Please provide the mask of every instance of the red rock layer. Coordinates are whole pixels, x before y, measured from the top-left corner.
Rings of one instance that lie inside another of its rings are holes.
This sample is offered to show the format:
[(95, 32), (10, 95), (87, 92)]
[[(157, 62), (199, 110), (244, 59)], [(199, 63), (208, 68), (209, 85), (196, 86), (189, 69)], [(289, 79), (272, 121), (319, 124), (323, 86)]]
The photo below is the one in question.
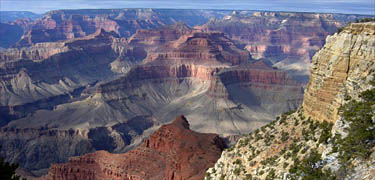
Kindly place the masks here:
[(137, 148), (125, 154), (112, 154), (104, 151), (100, 151), (82, 156), (71, 158), (68, 163), (52, 165), (47, 176), (40, 179), (66, 180), (81, 179), (91, 180), (95, 179), (134, 180), (162, 180), (166, 179), (171, 180), (183, 180), (187, 179), (194, 180), (200, 180), (204, 178), (206, 169), (212, 166), (220, 156), (225, 144), (223, 140), (218, 135), (197, 133), (189, 129), (189, 124), (183, 115), (175, 119), (171, 124), (164, 125), (147, 139)]
[(237, 83), (254, 83), (258, 84), (277, 85), (296, 85), (295, 81), (291, 79), (285, 71), (276, 70), (267, 65), (263, 61), (259, 61), (252, 64), (240, 66), (223, 72), (219, 75), (222, 81), (225, 85)]
[(233, 13), (232, 15), (224, 17), (222, 20), (212, 20), (206, 24), (199, 28), (206, 30), (224, 32), (233, 39), (235, 39), (246, 45), (246, 48), (254, 58), (260, 58), (269, 57), (275, 59), (283, 59), (287, 57), (297, 59), (303, 58), (308, 62), (311, 57), (319, 48), (323, 46), (326, 36), (335, 32), (337, 28), (345, 24), (338, 20), (331, 14), (296, 13), (271, 12), (253, 12), (255, 13), (241, 14)]
[(354, 98), (356, 93), (361, 92), (361, 88), (365, 87), (362, 81), (369, 77), (369, 73), (374, 72), (375, 56), (374, 54), (375, 50), (374, 46), (375, 38), (375, 23), (354, 23), (349, 25), (340, 33), (328, 37), (325, 46), (313, 57), (311, 67), (310, 81), (305, 91), (303, 105), (304, 113), (306, 117), (311, 117), (317, 120), (324, 121), (332, 121), (334, 122), (340, 118), (339, 109), (345, 102), (348, 96)]
[(128, 72), (127, 76), (120, 79), (109, 82), (98, 87), (97, 92), (103, 92), (103, 93), (121, 90), (121, 89), (132, 88), (137, 86), (137, 82), (140, 82), (144, 80), (150, 80), (157, 83), (160, 83), (173, 80), (177, 80), (184, 78), (194, 78), (204, 80), (210, 80), (215, 73), (218, 69), (214, 67), (210, 67), (192, 64), (181, 64), (177, 65), (143, 65), (133, 68)]
[(236, 47), (233, 42), (222, 33), (216, 32), (201, 32), (195, 31), (190, 34), (186, 34), (182, 36), (177, 40), (169, 43), (155, 50), (150, 52), (146, 60), (148, 62), (162, 61), (165, 62), (181, 63), (183, 62), (187, 63), (204, 64), (210, 65), (215, 64), (221, 64), (223, 63), (231, 65), (236, 65), (248, 62), (251, 58), (249, 53)]

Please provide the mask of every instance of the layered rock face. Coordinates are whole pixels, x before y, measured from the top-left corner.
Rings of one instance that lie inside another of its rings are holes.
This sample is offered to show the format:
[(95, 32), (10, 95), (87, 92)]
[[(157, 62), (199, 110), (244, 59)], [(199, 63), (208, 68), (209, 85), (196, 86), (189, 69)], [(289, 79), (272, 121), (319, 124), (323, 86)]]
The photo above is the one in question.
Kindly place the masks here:
[(190, 63), (211, 65), (215, 65), (229, 63), (229, 65), (236, 65), (245, 63), (249, 62), (250, 58), (249, 53), (236, 47), (232, 41), (226, 37), (225, 37), (223, 33), (211, 32), (193, 32), (190, 34), (186, 34), (175, 41), (162, 46), (155, 50), (150, 52), (146, 60), (146, 62), (158, 61), (158, 63), (161, 61), (165, 62), (180, 63)]
[(313, 58), (311, 65), (310, 83), (309, 83), (305, 93), (303, 106), (305, 116), (314, 118), (321, 121), (330, 121), (334, 122), (339, 119), (338, 109), (343, 103), (345, 98), (348, 94), (352, 94), (360, 90), (365, 88), (362, 82), (374, 69), (375, 57), (375, 47), (374, 49), (375, 39), (374, 37), (375, 33), (375, 27), (373, 23), (358, 24), (354, 23), (347, 26), (343, 32), (334, 35), (327, 38), (325, 47), (317, 53)]
[(312, 56), (323, 46), (326, 36), (335, 33), (338, 27), (344, 26), (348, 21), (353, 20), (351, 16), (339, 17), (333, 14), (299, 13), (265, 12), (235, 11), (230, 15), (226, 16), (220, 20), (211, 20), (207, 23), (199, 28), (205, 30), (211, 30), (223, 32), (231, 38), (239, 41), (251, 53), (252, 57), (256, 59), (265, 58), (269, 59), (275, 63), (279, 62), (276, 66), (294, 72), (299, 80), (304, 81), (308, 80), (308, 73), (309, 69), (308, 65)]
[[(375, 147), (370, 135), (368, 140), (350, 142), (350, 138), (356, 135), (350, 134), (353, 127), (355, 131), (372, 134), (374, 129), (370, 125), (362, 129), (358, 126), (352, 127), (353, 123), (348, 121), (346, 116), (338, 112), (340, 107), (347, 103), (354, 103), (349, 99), (354, 99), (356, 103), (364, 101), (358, 94), (375, 87), (370, 82), (374, 80), (375, 64), (375, 45), (375, 23), (371, 23), (354, 23), (349, 25), (341, 32), (328, 37), (324, 46), (313, 58), (311, 70), (310, 81), (304, 95), (303, 105), (295, 112), (284, 114), (271, 123), (240, 139), (237, 144), (225, 151), (214, 167), (207, 171), (206, 179), (293, 179), (297, 178), (318, 179), (328, 178), (339, 179), (364, 179), (369, 180), (375, 178), (374, 168), (375, 156)], [(354, 121), (372, 121), (374, 107), (362, 107), (354, 110), (361, 112), (366, 108), (371, 112), (361, 117), (353, 111), (345, 113), (358, 115)], [(359, 155), (361, 150), (357, 149), (345, 150), (362, 143), (367, 145), (365, 150), (369, 150), (365, 157)]]
[[(86, 38), (63, 42), (53, 43), (42, 43), (28, 48), (16, 49), (10, 49), (0, 53), (0, 57), (3, 61), (0, 67), (1, 82), (0, 96), (2, 97), (0, 102), (2, 106), (16, 106), (42, 99), (59, 95), (66, 93), (71, 92), (85, 84), (88, 84), (100, 79), (110, 76), (112, 72), (106, 66), (116, 59), (117, 55), (112, 46), (112, 42), (115, 37), (110, 33), (99, 30), (96, 34)], [(89, 72), (99, 71), (94, 74)]]
[(124, 154), (112, 154), (104, 151), (100, 151), (82, 156), (70, 158), (68, 163), (52, 165), (47, 176), (40, 179), (62, 179), (66, 180), (80, 178), (91, 179), (135, 179), (140, 180), (145, 179), (172, 179), (170, 180), (183, 179), (197, 180), (203, 178), (205, 174), (205, 169), (213, 165), (219, 156), (221, 152), (225, 147), (224, 141), (217, 134), (204, 134), (195, 132), (189, 129), (189, 124), (184, 116), (178, 116), (171, 124), (163, 125), (139, 146), (135, 149)]
[(100, 150), (107, 150), (111, 152), (123, 152), (129, 148), (128, 146), (141, 140), (145, 131), (159, 124), (154, 118), (146, 116), (139, 116), (128, 120), (126, 122), (120, 123), (110, 126), (104, 126), (88, 129), (77, 128), (73, 129), (61, 129), (48, 126), (37, 128), (2, 128), (0, 131), (0, 142), (2, 146), (2, 154), (4, 154), (8, 161), (19, 163), (21, 167), (31, 172), (36, 176), (40, 176), (46, 174), (46, 168), (49, 168), (52, 163), (65, 163), (69, 157), (82, 155)]
[[(202, 24), (208, 21), (209, 18), (216, 17), (221, 17), (228, 12), (224, 11), (207, 11), (203, 13), (201, 10), (184, 10), (178, 11), (174, 10), (150, 9), (118, 9), (114, 10), (108, 9), (110, 10), (65, 10), (51, 11), (41, 18), (37, 20), (29, 27), (27, 31), (16, 45), (18, 47), (29, 46), (36, 43), (70, 39), (81, 37), (94, 33), (98, 29), (103, 29), (107, 31), (113, 31), (123, 37), (128, 37), (135, 33), (139, 29), (154, 29), (166, 25), (173, 24), (179, 21), (185, 20), (187, 24), (192, 26)], [(184, 17), (180, 15), (184, 13)]]
[(134, 35), (129, 38), (129, 44), (135, 46), (143, 46), (147, 47), (150, 46), (154, 46), (155, 49), (159, 45), (161, 45), (178, 39), (182, 36), (188, 34), (190, 34), (193, 30), (184, 23), (180, 22), (169, 26), (165, 26), (161, 28), (154, 30), (148, 30), (142, 29), (137, 31)]

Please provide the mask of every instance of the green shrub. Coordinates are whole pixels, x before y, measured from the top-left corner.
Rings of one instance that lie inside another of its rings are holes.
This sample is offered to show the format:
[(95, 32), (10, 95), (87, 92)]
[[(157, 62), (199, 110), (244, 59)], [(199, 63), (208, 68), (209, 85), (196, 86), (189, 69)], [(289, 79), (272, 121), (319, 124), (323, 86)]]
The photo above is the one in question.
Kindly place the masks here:
[(251, 174), (246, 174), (245, 176), (245, 180), (252, 180), (253, 179)]
[(276, 178), (276, 174), (275, 169), (271, 169), (267, 176), (266, 175), (266, 180), (274, 180)]
[[(0, 157), (0, 179), (9, 180), (19, 180), (20, 178), (20, 176), (16, 175), (16, 172), (15, 172), (19, 165), (17, 164), (13, 164), (5, 161), (3, 157)], [(1, 145), (0, 147), (1, 149)]]
[(236, 168), (233, 173), (237, 176), (239, 176), (241, 172), (241, 169), (240, 168)]
[(289, 138), (289, 133), (287, 132), (282, 131), (281, 136), (281, 140), (282, 142), (286, 142)]
[(344, 29), (344, 27), (340, 27), (337, 29), (337, 33), (341, 33)]
[(325, 121), (319, 125), (322, 130), (321, 135), (318, 142), (320, 144), (324, 142), (324, 143), (328, 143), (328, 139), (332, 136), (331, 132), (333, 125), (333, 123), (329, 123), (326, 121)]
[[(348, 134), (344, 139), (338, 138), (336, 143), (340, 145), (339, 147), (340, 155), (340, 159), (342, 163), (347, 163), (351, 158), (358, 157), (365, 159), (369, 157), (372, 152), (372, 147), (374, 147), (375, 137), (375, 122), (373, 121), (375, 100), (375, 88), (373, 88), (360, 93), (361, 101), (352, 100), (348, 103), (342, 106), (339, 110), (340, 114), (344, 121), (349, 122), (350, 126), (347, 129)], [(371, 80), (370, 84), (375, 85), (375, 80)]]
[(290, 172), (292, 176), (291, 177), (292, 179), (313, 180), (323, 179), (326, 180), (332, 180), (336, 179), (336, 176), (334, 175), (329, 171), (324, 171), (320, 165), (319, 167), (319, 162), (321, 162), (321, 154), (319, 154), (316, 150), (312, 150), (309, 156), (301, 161), (296, 160), (296, 161), (289, 171)]
[(375, 18), (364, 18), (359, 21), (363, 23), (364, 22), (375, 22)]
[(242, 164), (242, 161), (239, 159), (237, 159), (237, 160), (233, 162), (233, 164), (240, 165)]

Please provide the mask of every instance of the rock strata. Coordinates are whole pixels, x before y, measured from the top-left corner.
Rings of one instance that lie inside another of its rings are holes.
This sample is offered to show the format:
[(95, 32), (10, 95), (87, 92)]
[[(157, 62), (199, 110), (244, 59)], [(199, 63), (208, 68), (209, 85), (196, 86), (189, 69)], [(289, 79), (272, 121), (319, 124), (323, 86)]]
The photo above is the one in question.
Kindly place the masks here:
[(52, 165), (47, 176), (40, 179), (52, 179), (57, 180), (61, 179), (68, 180), (77, 178), (94, 179), (117, 179), (142, 180), (151, 179), (160, 180), (164, 179), (177, 180), (183, 179), (198, 180), (203, 178), (208, 167), (212, 166), (219, 156), (225, 145), (224, 141), (218, 135), (197, 133), (189, 129), (189, 124), (184, 116), (178, 116), (171, 124), (163, 125), (139, 146), (135, 149), (124, 154), (112, 154), (104, 151), (100, 151), (82, 156), (70, 158), (68, 163)]
[[(349, 25), (341, 32), (328, 37), (324, 46), (313, 58), (311, 69), (310, 81), (304, 95), (303, 105), (295, 112), (285, 113), (269, 124), (243, 137), (232, 147), (224, 151), (221, 157), (215, 165), (207, 171), (206, 179), (229, 179), (233, 180), (248, 179), (281, 179), (285, 180), (298, 178), (317, 179), (364, 179), (369, 180), (375, 178), (374, 168), (375, 156), (375, 148), (370, 136), (365, 136), (366, 140), (350, 142), (350, 138), (354, 137), (352, 129), (363, 134), (374, 132), (370, 122), (364, 129), (358, 126), (352, 127), (353, 121), (349, 122), (346, 118), (352, 114), (359, 116), (366, 108), (370, 111), (361, 117), (356, 117), (355, 121), (368, 122), (373, 118), (374, 107), (370, 107), (357, 108), (359, 112), (350, 111), (345, 114), (338, 113), (340, 107), (347, 103), (351, 103), (350, 107), (357, 102), (364, 102), (359, 96), (361, 92), (374, 88), (373, 84), (375, 68), (375, 30), (375, 23), (369, 23), (354, 23)], [(359, 154), (364, 150), (358, 148), (361, 143), (366, 144), (361, 147), (369, 150), (365, 157), (352, 154)], [(350, 149), (356, 145), (356, 149)], [(373, 103), (373, 98), (369, 101)]]

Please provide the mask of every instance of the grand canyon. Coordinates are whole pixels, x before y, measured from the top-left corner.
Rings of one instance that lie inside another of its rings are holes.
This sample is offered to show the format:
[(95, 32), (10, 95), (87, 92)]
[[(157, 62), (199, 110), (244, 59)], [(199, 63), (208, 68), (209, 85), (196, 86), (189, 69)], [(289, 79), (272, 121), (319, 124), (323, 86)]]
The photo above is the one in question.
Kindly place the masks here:
[[(294, 114), (282, 115), (289, 123), (303, 116), (321, 123), (325, 121), (334, 122), (340, 120), (339, 109), (344, 103), (343, 96), (358, 96), (354, 91), (359, 92), (370, 88), (369, 82), (374, 68), (374, 23), (350, 23), (357, 20), (372, 16), (347, 14), (224, 10), (131, 9), (80, 9), (76, 10), (52, 10), (41, 16), (24, 12), (3, 14), (0, 26), (0, 154), (8, 162), (20, 164), (17, 173), (24, 178), (55, 179), (125, 179), (131, 180), (152, 179), (244, 179), (248, 177), (246, 172), (235, 172), (239, 161), (248, 163), (242, 168), (249, 172), (254, 172), (261, 179), (266, 178), (267, 174), (260, 174), (260, 163), (248, 166), (251, 161), (244, 157), (254, 150), (241, 147), (244, 141), (253, 141), (245, 135), (267, 127), (263, 135), (282, 136), (270, 128), (270, 124), (278, 124), (277, 128), (288, 131), (292, 128), (273, 120), (284, 113), (298, 110)], [(276, 146), (289, 146), (290, 141), (277, 145), (277, 138), (270, 148), (262, 143), (257, 143), (257, 149), (263, 153), (250, 155), (259, 162), (279, 150)], [(300, 137), (303, 127), (296, 125), (293, 131), (296, 137)], [(280, 177), (293, 177), (293, 173), (288, 174), (278, 166)], [(328, 151), (325, 145), (320, 151)], [(343, 32), (336, 32), (345, 26)], [(352, 84), (360, 82), (358, 86)]]

